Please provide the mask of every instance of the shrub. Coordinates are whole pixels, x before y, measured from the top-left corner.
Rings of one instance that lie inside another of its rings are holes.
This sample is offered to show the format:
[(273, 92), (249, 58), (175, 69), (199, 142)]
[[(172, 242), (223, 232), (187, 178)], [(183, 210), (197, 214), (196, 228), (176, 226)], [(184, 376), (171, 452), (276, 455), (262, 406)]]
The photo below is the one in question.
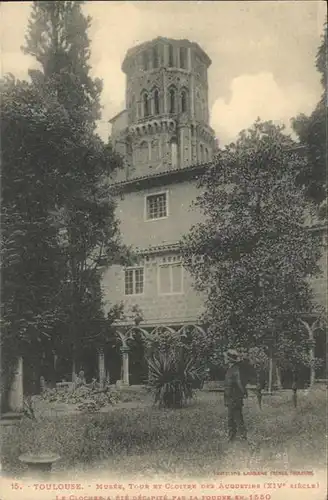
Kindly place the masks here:
[(155, 404), (159, 403), (159, 407), (172, 408), (181, 408), (187, 401), (193, 397), (193, 388), (201, 378), (201, 369), (197, 367), (195, 361), (190, 355), (186, 355), (181, 349), (173, 349), (169, 351), (154, 353), (148, 358), (149, 374), (149, 386), (154, 394), (155, 400)]

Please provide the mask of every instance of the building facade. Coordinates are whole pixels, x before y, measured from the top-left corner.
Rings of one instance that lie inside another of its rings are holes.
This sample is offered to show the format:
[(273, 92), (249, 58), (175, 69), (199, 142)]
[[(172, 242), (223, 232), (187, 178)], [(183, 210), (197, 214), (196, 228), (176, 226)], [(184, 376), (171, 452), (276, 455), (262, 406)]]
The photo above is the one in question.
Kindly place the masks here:
[(183, 269), (177, 249), (178, 241), (200, 217), (190, 206), (197, 195), (197, 177), (212, 158), (217, 147), (214, 132), (209, 125), (208, 90), (207, 70), (211, 63), (210, 59), (198, 45), (187, 40), (176, 40), (158, 38), (128, 51), (121, 68), (126, 75), (126, 109), (111, 120), (113, 146), (124, 158), (124, 168), (118, 175), (115, 182), (121, 231), (126, 244), (130, 245), (140, 253), (140, 264), (130, 269), (112, 268), (105, 273), (104, 286), (109, 303), (123, 301), (128, 309), (136, 305), (142, 309), (144, 326), (164, 324), (170, 325), (196, 321), (202, 308), (202, 300), (192, 288), (190, 278)]
[[(193, 289), (191, 278), (183, 267), (178, 249), (178, 242), (191, 226), (201, 220), (201, 215), (191, 206), (197, 195), (197, 179), (211, 160), (217, 148), (217, 142), (213, 131), (209, 125), (208, 82), (207, 72), (211, 62), (208, 56), (198, 45), (187, 40), (174, 40), (161, 37), (128, 50), (121, 69), (126, 74), (126, 108), (111, 120), (113, 146), (124, 158), (124, 168), (118, 173), (113, 186), (113, 191), (116, 195), (121, 232), (125, 243), (133, 247), (139, 255), (139, 263), (129, 268), (113, 266), (104, 273), (103, 286), (109, 306), (123, 301), (126, 312), (137, 306), (142, 312), (142, 329), (149, 330), (159, 327), (181, 328), (185, 325), (197, 325), (203, 306), (202, 297)], [(129, 366), (129, 346), (127, 330), (134, 322), (128, 319), (121, 329), (124, 379), (127, 384), (131, 381), (131, 350)], [(326, 280), (325, 276), (314, 284), (317, 297), (320, 302), (325, 302)]]

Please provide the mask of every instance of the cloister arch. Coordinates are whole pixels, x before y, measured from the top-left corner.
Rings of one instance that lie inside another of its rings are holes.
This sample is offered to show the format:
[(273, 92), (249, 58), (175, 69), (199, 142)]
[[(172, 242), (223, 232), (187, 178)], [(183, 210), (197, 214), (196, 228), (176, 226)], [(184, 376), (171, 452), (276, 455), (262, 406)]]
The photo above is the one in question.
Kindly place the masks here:
[(194, 330), (200, 333), (205, 337), (206, 333), (203, 327), (196, 323), (173, 326), (163, 324), (152, 327), (141, 327), (138, 325), (131, 325), (123, 327), (118, 327), (116, 331), (118, 337), (121, 342), (122, 364), (123, 385), (130, 385), (129, 374), (129, 355), (131, 347), (130, 348), (129, 341), (135, 339), (136, 332), (141, 335), (142, 340), (150, 340), (157, 334), (168, 332), (171, 334), (177, 334), (187, 338), (187, 332)]

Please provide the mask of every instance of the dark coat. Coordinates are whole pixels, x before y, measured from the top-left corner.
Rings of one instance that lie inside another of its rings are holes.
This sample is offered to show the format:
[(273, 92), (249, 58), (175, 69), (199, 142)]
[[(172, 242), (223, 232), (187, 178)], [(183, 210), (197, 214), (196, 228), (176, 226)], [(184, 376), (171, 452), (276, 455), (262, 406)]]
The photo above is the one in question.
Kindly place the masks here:
[(235, 364), (229, 367), (227, 371), (225, 376), (224, 387), (224, 402), (226, 406), (234, 406), (234, 407), (243, 405), (243, 398), (247, 395), (246, 391), (246, 387), (242, 381), (239, 364), (235, 362)]

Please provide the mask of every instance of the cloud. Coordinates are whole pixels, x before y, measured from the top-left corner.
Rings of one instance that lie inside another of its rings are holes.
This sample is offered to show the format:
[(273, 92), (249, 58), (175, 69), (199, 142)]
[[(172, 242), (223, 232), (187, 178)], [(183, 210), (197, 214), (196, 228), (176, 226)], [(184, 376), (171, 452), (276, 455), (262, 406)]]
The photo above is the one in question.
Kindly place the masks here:
[(232, 80), (230, 88), (230, 99), (227, 101), (221, 98), (217, 99), (212, 106), (211, 115), (211, 124), (215, 131), (221, 145), (234, 140), (240, 131), (251, 126), (258, 117), (263, 120), (270, 120), (285, 125), (288, 132), (291, 132), (290, 123), (290, 119), (300, 113), (310, 114), (319, 98), (315, 93), (310, 93), (308, 87), (304, 87), (301, 82), (282, 87), (277, 84), (272, 73), (268, 72), (262, 72), (254, 75), (245, 74), (238, 76)]

